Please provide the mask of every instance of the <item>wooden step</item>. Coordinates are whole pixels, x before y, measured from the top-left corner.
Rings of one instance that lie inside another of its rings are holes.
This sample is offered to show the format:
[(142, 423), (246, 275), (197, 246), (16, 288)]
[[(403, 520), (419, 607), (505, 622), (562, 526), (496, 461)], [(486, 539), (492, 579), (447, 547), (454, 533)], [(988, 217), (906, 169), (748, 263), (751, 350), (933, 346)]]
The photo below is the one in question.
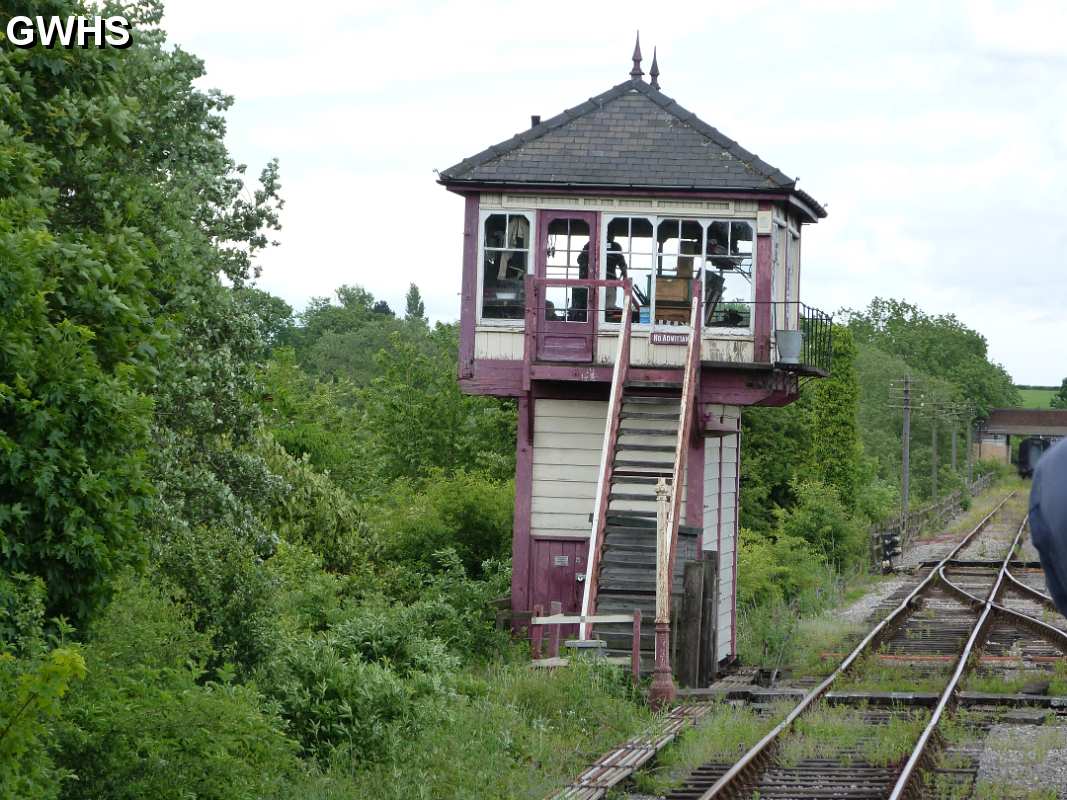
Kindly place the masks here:
[(673, 468), (672, 462), (620, 459), (616, 458), (615, 463), (616, 470), (638, 469), (645, 470), (651, 470), (655, 476), (673, 477), (673, 469), (663, 470), (664, 467)]
[(631, 419), (650, 420), (679, 421), (679, 413), (669, 413), (636, 411), (627, 411), (623, 410), (620, 415), (620, 420)]
[(626, 436), (644, 436), (677, 439), (678, 434), (676, 430), (669, 429), (635, 428), (620, 427), (618, 433), (619, 437)]
[[(649, 502), (656, 503), (657, 499), (654, 493), (647, 493), (643, 494), (639, 493), (621, 492), (611, 492), (609, 495), (609, 503), (616, 500), (622, 501), (645, 502)], [(610, 505), (609, 512), (610, 514)]]
[(617, 472), (612, 475), (612, 484), (648, 485), (654, 487), (658, 482), (657, 477), (650, 477), (644, 474), (638, 475), (621, 475)]
[(657, 453), (658, 452), (674, 454), (677, 448), (673, 445), (628, 444), (620, 443), (616, 445), (615, 452), (617, 453), (626, 451), (647, 452)]
[(623, 389), (636, 388), (650, 388), (665, 389), (679, 391), (683, 385), (683, 381), (661, 381), (639, 380), (627, 380)]
[(671, 405), (676, 407), (680, 405), (680, 399), (676, 397), (650, 396), (637, 395), (623, 395), (623, 405), (633, 404), (638, 405), (659, 405), (657, 406)]

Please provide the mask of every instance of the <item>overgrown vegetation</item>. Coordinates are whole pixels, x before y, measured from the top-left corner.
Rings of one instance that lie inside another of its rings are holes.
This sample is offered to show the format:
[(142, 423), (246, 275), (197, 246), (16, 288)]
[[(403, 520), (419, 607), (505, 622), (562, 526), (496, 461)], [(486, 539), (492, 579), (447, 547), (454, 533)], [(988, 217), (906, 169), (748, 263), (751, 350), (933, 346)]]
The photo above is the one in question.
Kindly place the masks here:
[[(254, 287), (257, 257), (280, 222), (279, 168), (270, 162), (253, 183), (226, 152), (224, 115), (232, 99), (196, 88), (204, 67), (196, 57), (165, 44), (159, 1), (121, 4), (136, 29), (130, 49), (0, 49), (0, 798), (115, 798), (504, 797), (543, 793), (594, 753), (646, 726), (650, 717), (619, 672), (588, 667), (549, 677), (516, 662), (505, 634), (495, 629), (490, 601), (508, 590), (516, 412), (509, 402), (462, 395), (456, 381), (457, 326), (428, 324), (417, 286), (409, 289), (404, 319), (359, 287), (346, 286), (299, 312)], [(48, 0), (35, 13), (61, 16), (97, 13), (76, 0)]]

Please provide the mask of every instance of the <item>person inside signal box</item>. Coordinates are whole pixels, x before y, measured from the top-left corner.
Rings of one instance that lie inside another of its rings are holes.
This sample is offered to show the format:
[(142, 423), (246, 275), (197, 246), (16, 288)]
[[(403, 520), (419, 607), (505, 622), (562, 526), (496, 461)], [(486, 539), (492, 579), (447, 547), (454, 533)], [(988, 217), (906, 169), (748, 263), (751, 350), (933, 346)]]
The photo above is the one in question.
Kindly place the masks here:
[(1063, 439), (1042, 456), (1034, 472), (1029, 503), (1029, 521), (1032, 541), (1039, 554), (1049, 593), (1059, 611), (1067, 617), (1067, 439)]

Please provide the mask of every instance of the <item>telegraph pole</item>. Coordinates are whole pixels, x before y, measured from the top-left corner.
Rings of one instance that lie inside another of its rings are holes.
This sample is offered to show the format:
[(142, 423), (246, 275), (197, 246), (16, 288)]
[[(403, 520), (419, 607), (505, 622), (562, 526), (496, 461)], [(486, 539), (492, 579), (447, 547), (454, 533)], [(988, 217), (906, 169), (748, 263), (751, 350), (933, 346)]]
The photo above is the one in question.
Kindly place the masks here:
[(902, 534), (906, 537), (908, 526), (908, 520), (910, 501), (910, 438), (911, 416), (911, 381), (909, 375), (905, 375), (903, 385), (903, 417), (902, 450)]
[(968, 409), (967, 416), (967, 426), (966, 430), (967, 436), (966, 442), (967, 450), (966, 456), (967, 460), (967, 477), (968, 485), (972, 484), (974, 479), (973, 472), (973, 438), (974, 428), (973, 411)]
[(957, 473), (957, 427), (958, 421), (956, 416), (953, 416), (952, 420), (951, 441), (951, 464), (953, 473)]
[(931, 436), (932, 454), (931, 458), (932, 472), (932, 498), (936, 500), (938, 492), (938, 460), (937, 447), (938, 443), (937, 434), (937, 415), (936, 410), (932, 406), (930, 415), (931, 423)]

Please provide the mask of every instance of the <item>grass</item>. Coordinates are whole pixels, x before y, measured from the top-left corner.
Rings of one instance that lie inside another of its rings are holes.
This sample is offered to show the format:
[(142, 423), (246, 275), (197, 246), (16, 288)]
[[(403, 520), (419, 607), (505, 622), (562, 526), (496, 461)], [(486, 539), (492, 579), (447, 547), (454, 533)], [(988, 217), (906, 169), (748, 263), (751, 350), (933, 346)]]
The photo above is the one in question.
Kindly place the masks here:
[(769, 715), (761, 716), (749, 707), (736, 707), (723, 703), (707, 714), (699, 726), (683, 733), (675, 743), (661, 753), (656, 764), (637, 773), (634, 777), (635, 789), (645, 794), (662, 795), (681, 785), (689, 774), (699, 766), (711, 762), (732, 763), (768, 732), (781, 720), (791, 707), (788, 703), (776, 704)]
[(1012, 671), (1011, 675), (981, 671), (973, 671), (964, 679), (962, 689), (965, 691), (992, 694), (1019, 694), (1026, 685), (1030, 683), (1045, 681), (1049, 682), (1048, 694), (1052, 696), (1067, 696), (1067, 661), (1058, 661), (1052, 670), (1024, 670)]
[(1022, 400), (1022, 408), (1031, 409), (1046, 409), (1050, 407), (1050, 402), (1057, 392), (1059, 387), (1033, 387), (1031, 388), (1021, 388), (1018, 390)]
[(921, 667), (904, 663), (885, 663), (873, 656), (867, 656), (860, 661), (833, 686), (838, 691), (871, 692), (896, 692), (941, 693), (949, 680), (951, 665), (927, 667)]
[(887, 766), (903, 760), (910, 752), (928, 720), (928, 713), (924, 711), (910, 714), (898, 713), (884, 723), (873, 727), (866, 718), (863, 706), (853, 707), (830, 706), (821, 704), (795, 721), (793, 731), (782, 744), (778, 757), (783, 766), (790, 767), (808, 759), (827, 758), (847, 763), (855, 760), (877, 766)]
[(441, 798), (497, 799), (542, 797), (570, 782), (598, 756), (648, 727), (655, 717), (629, 689), (619, 669), (582, 664), (554, 671), (532, 670), (522, 665), (500, 665), (472, 671), (462, 676), (460, 690), (450, 703), (432, 713), (414, 730), (408, 732), (388, 760), (374, 764), (352, 764), (339, 757), (301, 788), (300, 797), (310, 800), (339, 800), (362, 796), (379, 800), (437, 800)]

